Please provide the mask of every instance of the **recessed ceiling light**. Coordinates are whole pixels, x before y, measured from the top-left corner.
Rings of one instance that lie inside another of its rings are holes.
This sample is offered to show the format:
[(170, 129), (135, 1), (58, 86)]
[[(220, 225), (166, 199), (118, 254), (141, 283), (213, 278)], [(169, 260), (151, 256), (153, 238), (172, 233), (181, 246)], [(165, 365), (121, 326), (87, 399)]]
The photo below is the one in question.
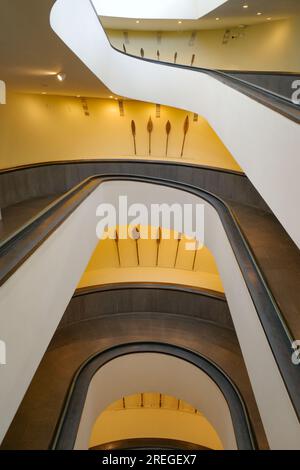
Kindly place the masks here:
[(66, 74), (64, 73), (58, 73), (56, 76), (58, 80), (58, 81), (63, 82), (65, 80), (66, 76)]
[(178, 24), (182, 24), (182, 21), (180, 20), (179, 19)]
[(270, 17), (267, 18), (268, 22), (269, 21), (273, 19)]
[(46, 95), (48, 93), (46, 92), (42, 92), (43, 95)]
[(248, 7), (248, 5), (246, 4), (242, 6), (244, 7), (242, 8), (247, 9)]
[(81, 98), (81, 95), (77, 95), (77, 98)]
[(140, 20), (136, 20), (136, 23), (139, 24), (140, 22)]
[(217, 16), (216, 21), (219, 21), (221, 19), (218, 17)]
[(257, 16), (261, 16), (263, 14), (261, 12), (257, 12)]
[(108, 97), (111, 99), (113, 99), (113, 96), (111, 95)]

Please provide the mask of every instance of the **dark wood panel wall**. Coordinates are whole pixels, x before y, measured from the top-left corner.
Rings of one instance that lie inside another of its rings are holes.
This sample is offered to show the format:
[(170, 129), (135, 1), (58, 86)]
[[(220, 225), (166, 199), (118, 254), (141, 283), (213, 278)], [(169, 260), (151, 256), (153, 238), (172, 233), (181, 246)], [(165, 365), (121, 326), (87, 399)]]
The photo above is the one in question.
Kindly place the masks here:
[(156, 177), (192, 185), (215, 194), (225, 200), (238, 202), (269, 211), (269, 208), (246, 176), (238, 173), (193, 165), (164, 162), (119, 160), (104, 160), (84, 161), (77, 161), (57, 163), (49, 163), (0, 172), (0, 207), (6, 207), (31, 198), (47, 196), (64, 192), (88, 177), (95, 174), (122, 175)]
[(185, 315), (213, 323), (226, 328), (234, 329), (229, 309), (225, 298), (222, 294), (212, 293), (195, 289), (191, 289), (178, 286), (140, 285), (136, 285), (124, 284), (99, 287), (83, 290), (81, 295), (75, 295), (71, 300), (66, 310), (58, 328), (62, 327), (85, 320), (95, 319), (105, 315), (125, 313), (146, 312), (170, 313), (180, 315)]

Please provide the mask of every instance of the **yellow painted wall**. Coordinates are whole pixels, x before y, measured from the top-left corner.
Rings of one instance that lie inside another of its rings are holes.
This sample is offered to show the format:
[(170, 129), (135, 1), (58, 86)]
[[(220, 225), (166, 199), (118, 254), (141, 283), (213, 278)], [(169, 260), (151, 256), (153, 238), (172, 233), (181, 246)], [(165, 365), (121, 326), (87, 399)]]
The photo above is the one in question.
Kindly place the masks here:
[(211, 128), (206, 120), (200, 117), (198, 122), (193, 122), (193, 113), (162, 106), (160, 119), (155, 117), (155, 105), (133, 101), (124, 102), (125, 116), (120, 118), (118, 102), (110, 99), (86, 99), (90, 116), (85, 116), (80, 98), (55, 96), (8, 93), (7, 105), (0, 107), (0, 169), (30, 163), (61, 160), (89, 158), (134, 157), (130, 123), (134, 118), (137, 129), (137, 157), (148, 158), (148, 135), (146, 129), (148, 118), (152, 116), (154, 127), (152, 139), (152, 158), (165, 159), (165, 145), (166, 139), (165, 126), (168, 119), (172, 126), (169, 143), (169, 157), (181, 162), (180, 153), (183, 135), (183, 124), (187, 113), (190, 118), (190, 127), (186, 142), (184, 161), (236, 170), (240, 170), (239, 166)]
[(203, 247), (196, 252), (192, 250), (187, 250), (184, 237), (178, 242), (173, 233), (170, 239), (152, 240), (141, 239), (137, 241), (130, 239), (118, 240), (106, 239), (99, 242), (79, 283), (78, 288), (114, 283), (138, 282), (165, 283), (184, 285), (194, 287), (200, 287), (224, 293), (222, 282), (213, 256), (207, 248)]
[(90, 439), (90, 447), (114, 441), (133, 438), (160, 438), (180, 440), (204, 446), (212, 449), (219, 450), (223, 449), (219, 436), (213, 427), (205, 417), (198, 411), (196, 414), (194, 409), (187, 403), (180, 401), (179, 409), (177, 409), (178, 400), (173, 397), (163, 395), (162, 406), (160, 409), (158, 403), (159, 393), (144, 393), (144, 408), (139, 407), (140, 395), (133, 395), (126, 398), (126, 409), (121, 408), (123, 404), (121, 400), (112, 404), (99, 416), (94, 425)]
[[(225, 29), (209, 30), (198, 31), (194, 45), (189, 46), (191, 31), (162, 32), (162, 40), (158, 46), (156, 32), (128, 31), (130, 43), (126, 44), (127, 52), (133, 54), (140, 54), (140, 48), (144, 47), (145, 57), (156, 58), (156, 52), (158, 48), (163, 61), (173, 61), (175, 50), (178, 54), (177, 63), (190, 65), (192, 54), (196, 55), (194, 65), (200, 67), (222, 69), (276, 71), (300, 72), (300, 56), (299, 52), (300, 36), (300, 16), (284, 20), (267, 22), (262, 24), (249, 26), (245, 29), (231, 28), (231, 35), (240, 35), (239, 39), (230, 39), (227, 44), (222, 44)], [(111, 41), (114, 46), (121, 49), (124, 41), (123, 31), (109, 30), (108, 33)]]

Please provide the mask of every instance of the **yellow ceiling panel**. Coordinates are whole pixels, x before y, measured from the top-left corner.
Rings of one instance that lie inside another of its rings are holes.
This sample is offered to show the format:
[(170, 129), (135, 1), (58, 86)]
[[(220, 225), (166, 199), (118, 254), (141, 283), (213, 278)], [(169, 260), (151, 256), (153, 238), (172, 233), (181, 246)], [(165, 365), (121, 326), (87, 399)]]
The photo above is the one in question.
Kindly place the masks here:
[(118, 249), (116, 240), (110, 239), (100, 240), (91, 258), (86, 270), (91, 271), (107, 267), (119, 267)]

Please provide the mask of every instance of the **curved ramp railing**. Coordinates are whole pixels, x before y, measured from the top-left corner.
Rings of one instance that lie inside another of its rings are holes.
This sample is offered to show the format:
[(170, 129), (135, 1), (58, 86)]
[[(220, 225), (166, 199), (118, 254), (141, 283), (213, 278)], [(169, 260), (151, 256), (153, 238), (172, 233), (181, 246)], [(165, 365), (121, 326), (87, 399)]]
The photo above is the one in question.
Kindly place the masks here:
[(91, 380), (97, 371), (114, 359), (131, 354), (142, 353), (156, 353), (169, 355), (183, 360), (194, 365), (210, 377), (218, 387), (224, 396), (229, 408), (237, 444), (239, 450), (253, 450), (257, 446), (250, 423), (247, 410), (240, 394), (237, 388), (226, 374), (215, 364), (211, 361), (197, 353), (165, 343), (145, 342), (136, 342), (138, 343), (125, 344), (111, 348), (96, 354), (83, 363), (74, 377), (68, 393), (54, 437), (51, 448), (55, 450), (70, 450), (74, 448), (81, 417), (86, 398), (89, 385)]

